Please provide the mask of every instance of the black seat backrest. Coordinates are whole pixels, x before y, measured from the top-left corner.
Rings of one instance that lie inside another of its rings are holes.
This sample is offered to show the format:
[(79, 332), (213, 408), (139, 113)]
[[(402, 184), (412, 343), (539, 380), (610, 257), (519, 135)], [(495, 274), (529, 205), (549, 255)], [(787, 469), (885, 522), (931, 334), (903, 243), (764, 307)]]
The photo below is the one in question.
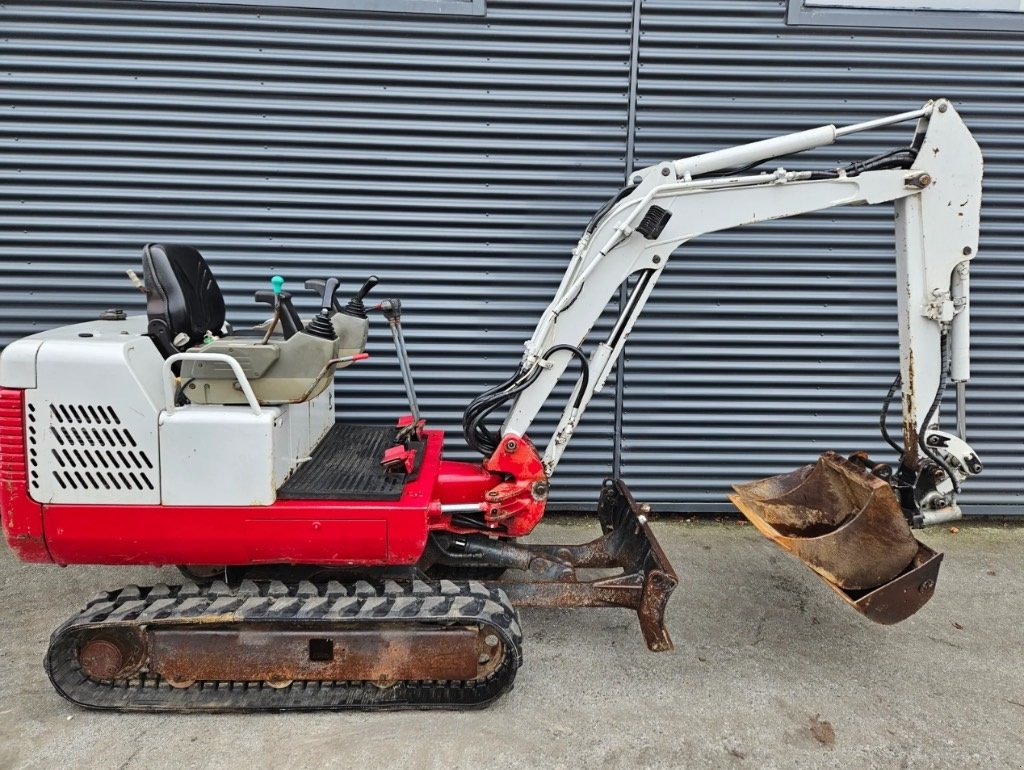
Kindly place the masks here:
[[(202, 342), (207, 332), (219, 335), (225, 323), (225, 306), (222, 293), (208, 265), (198, 250), (190, 246), (169, 244), (147, 244), (143, 250), (143, 268), (147, 299), (148, 333), (165, 357)], [(178, 347), (172, 342), (181, 334), (187, 335), (188, 341)]]

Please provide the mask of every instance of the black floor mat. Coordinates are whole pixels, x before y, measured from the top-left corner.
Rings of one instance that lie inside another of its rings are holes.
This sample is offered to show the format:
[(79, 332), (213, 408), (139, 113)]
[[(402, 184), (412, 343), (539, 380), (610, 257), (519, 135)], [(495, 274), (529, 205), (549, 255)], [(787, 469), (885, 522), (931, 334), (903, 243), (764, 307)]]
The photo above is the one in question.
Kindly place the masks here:
[[(277, 499), (316, 499), (397, 500), (401, 496), (404, 485), (416, 476), (402, 473), (386, 473), (380, 464), (384, 451), (395, 444), (396, 427), (392, 426), (355, 425), (338, 423), (334, 425), (315, 450), (310, 460), (300, 466), (278, 491)], [(417, 454), (417, 460), (421, 460), (422, 448)]]

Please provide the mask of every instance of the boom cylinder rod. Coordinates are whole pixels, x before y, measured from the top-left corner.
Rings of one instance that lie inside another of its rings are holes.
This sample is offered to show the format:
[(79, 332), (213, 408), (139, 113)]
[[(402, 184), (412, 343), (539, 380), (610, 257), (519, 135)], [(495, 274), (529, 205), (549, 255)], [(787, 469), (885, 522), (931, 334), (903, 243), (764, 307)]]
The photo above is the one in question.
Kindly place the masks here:
[(930, 103), (919, 109), (897, 114), (839, 128), (834, 131), (837, 138), (851, 134), (924, 117), (930, 115), (932, 111), (932, 106)]
[(956, 418), (957, 434), (962, 441), (967, 441), (966, 428), (966, 381), (958, 381), (956, 384)]
[(951, 341), (951, 380), (955, 382), (965, 382), (970, 379), (970, 293), (969, 262), (963, 262), (953, 270), (951, 278), (951, 296), (957, 313), (952, 320), (950, 327)]
[(706, 174), (725, 169), (749, 166), (769, 159), (797, 153), (832, 144), (843, 136), (915, 119), (930, 115), (933, 108), (930, 103), (919, 109), (839, 128), (828, 125), (729, 148), (704, 153), (675, 161), (673, 165), (677, 177), (684, 178)]

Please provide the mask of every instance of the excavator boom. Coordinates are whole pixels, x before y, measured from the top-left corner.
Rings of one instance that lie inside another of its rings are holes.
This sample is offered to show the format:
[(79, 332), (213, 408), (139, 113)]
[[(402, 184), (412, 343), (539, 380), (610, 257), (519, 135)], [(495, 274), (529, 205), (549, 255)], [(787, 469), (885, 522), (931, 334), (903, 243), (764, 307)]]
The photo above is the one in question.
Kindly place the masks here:
[[(912, 535), (910, 527), (960, 518), (956, 496), (962, 480), (981, 471), (981, 463), (963, 436), (963, 388), (969, 376), (969, 266), (977, 250), (983, 161), (976, 142), (949, 101), (938, 100), (913, 111), (843, 128), (827, 126), (644, 168), (592, 221), (577, 246), (561, 285), (529, 340), (518, 372), (510, 382), (511, 406), (498, 436), (492, 439), (476, 420), (466, 439), (487, 453), (506, 439), (524, 435), (569, 364), (578, 359), (582, 375), (541, 458), (547, 475), (553, 473), (591, 398), (601, 390), (656, 283), (679, 247), (705, 233), (842, 206), (895, 204), (895, 266), (901, 367), (885, 405), (898, 388), (902, 394), (902, 445), (885, 435), (900, 454), (895, 470), (860, 453), (848, 461), (831, 452), (813, 465), (761, 482), (737, 485), (732, 501), (768, 537), (800, 558), (862, 613), (892, 623), (902, 612), (889, 609), (893, 598), (859, 602), (862, 592), (880, 591), (908, 572), (916, 573), (923, 588), (899, 603), (905, 618), (930, 597), (938, 562)], [(916, 119), (916, 131), (907, 146), (858, 163), (826, 171), (779, 169), (744, 174), (751, 166), (832, 143), (849, 134)], [(609, 335), (586, 356), (582, 349), (603, 309), (631, 276), (636, 276), (629, 299)], [(938, 406), (949, 379), (957, 383), (960, 436), (938, 431)]]

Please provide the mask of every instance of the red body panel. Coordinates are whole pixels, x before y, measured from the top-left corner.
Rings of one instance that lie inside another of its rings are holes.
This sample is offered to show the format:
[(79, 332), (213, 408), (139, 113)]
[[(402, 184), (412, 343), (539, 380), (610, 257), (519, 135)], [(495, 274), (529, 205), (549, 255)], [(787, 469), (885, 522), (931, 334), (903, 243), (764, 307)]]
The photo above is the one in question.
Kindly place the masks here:
[(45, 536), (54, 561), (59, 563), (120, 564), (232, 564), (288, 563), (345, 566), (399, 565), (416, 563), (425, 546), (428, 532), (428, 515), (441, 460), (443, 432), (426, 431), (427, 443), (417, 479), (407, 484), (399, 501), (282, 500), (268, 506), (221, 506), (199, 507), (156, 506), (44, 505)]
[[(27, 488), (24, 404), (24, 391), (0, 387), (0, 519), (9, 545), (19, 559), (28, 562), (52, 562), (44, 539), (42, 506), (30, 499)], [(30, 425), (30, 430), (36, 430), (35, 425)]]
[(442, 460), (440, 464), (435, 493), (440, 503), (449, 504), (479, 503), (484, 500), (486, 492), (501, 480), (480, 465), (474, 465), (462, 462)]
[[(268, 506), (203, 506), (40, 504), (29, 497), (26, 473), (25, 407), (22, 390), (0, 389), (0, 512), (8, 543), (22, 561), (68, 564), (212, 564), (241, 565), (283, 563), (347, 566), (410, 565), (422, 556), (430, 529), (458, 529), (442, 511), (441, 505), (478, 503), (489, 528), (499, 534), (525, 534), (543, 514), (544, 502), (531, 495), (532, 483), (544, 473), (531, 445), (522, 439), (516, 452), (503, 451), (502, 460), (491, 459), (486, 466), (442, 460), (443, 432), (438, 430), (422, 431), (426, 443), (417, 477), (406, 485), (398, 501), (326, 500), (282, 500)], [(29, 414), (28, 431), (36, 429)]]
[(283, 501), (264, 507), (79, 506), (61, 505), (45, 506), (46, 540), (54, 561), (63, 564), (230, 564), (290, 563), (336, 565), (412, 564), (420, 557), (427, 538), (426, 507), (378, 503), (319, 501)]

